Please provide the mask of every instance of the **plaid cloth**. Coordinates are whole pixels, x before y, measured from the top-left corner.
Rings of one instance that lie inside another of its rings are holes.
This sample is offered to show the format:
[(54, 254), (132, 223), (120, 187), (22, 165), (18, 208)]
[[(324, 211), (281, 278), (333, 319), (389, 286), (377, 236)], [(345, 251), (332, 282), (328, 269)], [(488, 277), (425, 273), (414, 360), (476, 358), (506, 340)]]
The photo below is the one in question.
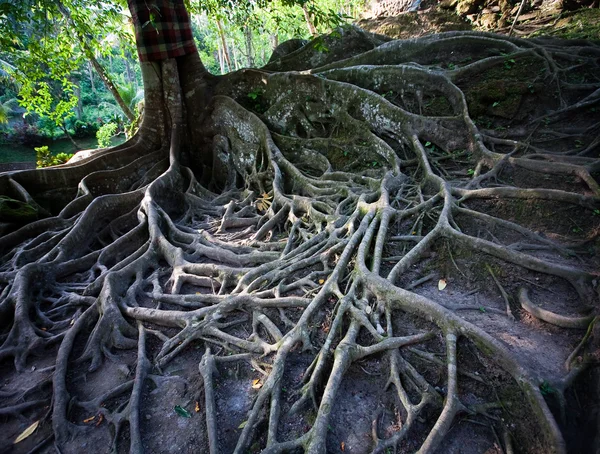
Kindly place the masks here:
[(133, 18), (138, 54), (140, 61), (158, 61), (182, 56), (196, 51), (196, 47), (193, 39), (190, 21), (183, 0), (128, 0), (128, 5)]

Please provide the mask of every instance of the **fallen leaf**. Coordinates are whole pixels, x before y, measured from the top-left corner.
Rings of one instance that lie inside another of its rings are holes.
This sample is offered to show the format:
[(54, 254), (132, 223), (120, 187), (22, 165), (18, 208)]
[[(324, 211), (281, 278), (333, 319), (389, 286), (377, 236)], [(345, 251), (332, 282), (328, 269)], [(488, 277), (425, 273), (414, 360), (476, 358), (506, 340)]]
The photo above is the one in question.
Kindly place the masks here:
[(75, 322), (75, 319), (72, 319), (70, 322), (70, 326), (73, 326)]
[(345, 451), (345, 442), (342, 441), (341, 444), (341, 451)]
[(97, 428), (103, 421), (104, 417), (102, 413), (100, 413), (97, 421), (95, 425)]
[(195, 404), (195, 412), (199, 412), (200, 411), (200, 407), (198, 401), (196, 401)]
[(440, 291), (444, 290), (447, 286), (447, 283), (445, 279), (440, 279), (438, 283), (438, 290)]
[(96, 417), (97, 416), (92, 416), (83, 420), (83, 423), (88, 423), (93, 421)]
[(238, 427), (238, 429), (243, 429), (246, 425), (248, 421), (246, 420), (247, 421), (243, 421)]
[(255, 389), (260, 389), (263, 385), (260, 381), (259, 379), (256, 379), (252, 381), (252, 388)]
[(325, 280), (323, 279), (319, 279), (319, 284), (324, 284)]
[(366, 306), (365, 310), (368, 315), (371, 314), (372, 310), (371, 306)]
[(191, 418), (191, 414), (185, 409), (182, 407), (178, 405), (177, 404), (174, 408), (175, 411), (179, 416), (187, 418)]
[(32, 424), (26, 429), (17, 437), (13, 443), (14, 444), (15, 444), (19, 443), (27, 438), (34, 433), (38, 426), (40, 421), (38, 420)]

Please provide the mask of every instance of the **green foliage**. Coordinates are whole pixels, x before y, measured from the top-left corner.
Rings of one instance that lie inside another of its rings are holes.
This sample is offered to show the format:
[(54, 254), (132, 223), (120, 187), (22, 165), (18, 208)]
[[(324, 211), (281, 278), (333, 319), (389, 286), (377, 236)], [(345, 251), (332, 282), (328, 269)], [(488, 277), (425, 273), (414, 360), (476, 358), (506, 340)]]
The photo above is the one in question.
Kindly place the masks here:
[(98, 148), (105, 148), (109, 146), (111, 138), (114, 136), (119, 126), (115, 123), (108, 123), (101, 126), (97, 131), (96, 135), (98, 142)]
[(0, 99), (0, 124), (7, 123), (8, 123), (8, 119), (11, 113), (13, 113), (13, 107), (17, 102), (16, 98), (12, 98), (8, 100), (3, 102)]
[(263, 91), (259, 88), (256, 89), (248, 93), (247, 97), (253, 100), (257, 100), (261, 95), (262, 97)]
[(507, 69), (511, 69), (516, 63), (515, 59), (511, 58), (509, 59), (505, 59), (504, 62), (504, 68)]
[(53, 155), (47, 146), (33, 148), (36, 152), (36, 163), (38, 168), (46, 167), (63, 164), (67, 162), (74, 154), (60, 153)]
[(321, 37), (315, 41), (313, 45), (313, 46), (315, 49), (316, 50), (323, 53), (327, 53), (329, 52), (329, 48), (325, 45)]
[(539, 387), (542, 394), (542, 395), (546, 396), (555, 393), (556, 391), (550, 384), (548, 381), (544, 380), (540, 385)]
[[(66, 130), (78, 138), (92, 136), (102, 124), (113, 123), (117, 125), (114, 131), (104, 129), (104, 145), (113, 132), (124, 131), (128, 137), (137, 129), (139, 118), (138, 105), (143, 98), (140, 67), (135, 62), (135, 42), (126, 3), (122, 1), (94, 2), (87, 0), (25, 0), (14, 2), (0, 1), (0, 124), (5, 123), (17, 103), (26, 109), (27, 125), (9, 129), (9, 140), (16, 142), (22, 138), (31, 145), (40, 145), (35, 135), (54, 139), (63, 138)], [(194, 36), (203, 63), (213, 73), (230, 70), (219, 65), (218, 52), (222, 44), (215, 22), (220, 19), (233, 62), (233, 69), (248, 65), (261, 66), (267, 63), (276, 44), (292, 38), (309, 36), (304, 10), (319, 33), (328, 32), (343, 24), (353, 15), (357, 15), (364, 6), (364, 0), (208, 0), (200, 2), (185, 2), (191, 17)], [(89, 63), (89, 58), (95, 58), (114, 81), (121, 97), (138, 117), (133, 123), (127, 122), (115, 101)], [(256, 113), (264, 111), (259, 93), (248, 95), (254, 101)], [(321, 53), (330, 51), (322, 40), (315, 45)], [(6, 99), (17, 98), (8, 105)], [(251, 48), (252, 56), (246, 53)]]
[(184, 408), (179, 405), (177, 405), (174, 407), (174, 411), (180, 416), (186, 418), (191, 418), (191, 414)]

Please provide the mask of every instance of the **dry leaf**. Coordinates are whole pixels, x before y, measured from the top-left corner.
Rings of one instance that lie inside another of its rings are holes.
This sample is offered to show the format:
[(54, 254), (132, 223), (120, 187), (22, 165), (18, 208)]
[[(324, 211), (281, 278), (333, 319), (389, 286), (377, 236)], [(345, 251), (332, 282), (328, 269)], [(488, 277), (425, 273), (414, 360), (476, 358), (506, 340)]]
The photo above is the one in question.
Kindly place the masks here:
[(72, 319), (70, 322), (70, 326), (73, 326), (75, 322), (75, 319)]
[(447, 284), (446, 280), (444, 279), (440, 279), (438, 283), (438, 290), (442, 291), (443, 290), (446, 288)]
[(246, 425), (248, 421), (243, 421), (238, 427), (238, 429), (243, 429)]
[(100, 425), (102, 422), (104, 418), (103, 414), (101, 413), (100, 413), (97, 421), (95, 425), (96, 425), (96, 427)]
[(200, 411), (200, 407), (198, 401), (196, 401), (195, 404), (195, 412), (199, 412)]
[(341, 451), (345, 451), (345, 442), (342, 441), (341, 444)]
[(319, 284), (324, 284), (325, 280), (323, 279), (319, 279)]
[(366, 306), (365, 310), (368, 315), (371, 314), (372, 310), (371, 306)]
[(83, 423), (88, 423), (92, 421), (96, 418), (96, 416), (92, 416), (83, 420)]
[(38, 420), (32, 424), (16, 438), (13, 444), (15, 444), (19, 443), (27, 438), (34, 433), (38, 426), (40, 421)]
[(263, 385), (260, 381), (259, 379), (256, 379), (252, 381), (252, 388), (255, 389), (260, 389)]

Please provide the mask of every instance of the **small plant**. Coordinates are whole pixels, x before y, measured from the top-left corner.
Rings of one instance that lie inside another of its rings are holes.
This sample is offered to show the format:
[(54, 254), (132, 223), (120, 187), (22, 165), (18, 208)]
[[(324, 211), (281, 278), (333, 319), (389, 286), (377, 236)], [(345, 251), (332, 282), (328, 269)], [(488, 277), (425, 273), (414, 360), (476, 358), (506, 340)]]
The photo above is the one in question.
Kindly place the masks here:
[(457, 66), (453, 63), (448, 63), (447, 67), (448, 67), (449, 70), (454, 70), (456, 67)]
[(539, 386), (542, 395), (546, 396), (555, 393), (555, 389), (550, 385), (550, 383), (545, 380)]
[(54, 156), (50, 151), (48, 146), (35, 147), (34, 149), (36, 152), (36, 164), (38, 168), (46, 167), (63, 164), (67, 162), (74, 154), (60, 153)]
[(476, 171), (472, 168), (470, 168), (467, 170), (467, 174), (470, 176), (473, 176), (475, 172)]
[(98, 141), (98, 148), (105, 148), (109, 146), (111, 138), (115, 135), (118, 127), (116, 123), (108, 123), (101, 126), (96, 133), (96, 137)]
[(516, 63), (516, 61), (515, 60), (511, 58), (512, 59), (505, 59), (504, 62), (504, 68), (508, 70), (512, 68)]
[(328, 53), (329, 51), (329, 49), (324, 43), (321, 39), (317, 40), (316, 40), (313, 46), (315, 50), (319, 51), (317, 52)]
[(258, 88), (255, 89), (248, 93), (247, 97), (253, 100), (256, 100), (263, 95), (263, 93), (262, 89)]
[(424, 144), (424, 147), (428, 150), (432, 152), (441, 152), (442, 150), (440, 149), (434, 144), (428, 141)]
[(593, 211), (593, 215), (596, 216), (600, 216), (600, 209), (594, 209)]
[(492, 107), (497, 107), (500, 103), (499, 101), (495, 101), (492, 105)]

